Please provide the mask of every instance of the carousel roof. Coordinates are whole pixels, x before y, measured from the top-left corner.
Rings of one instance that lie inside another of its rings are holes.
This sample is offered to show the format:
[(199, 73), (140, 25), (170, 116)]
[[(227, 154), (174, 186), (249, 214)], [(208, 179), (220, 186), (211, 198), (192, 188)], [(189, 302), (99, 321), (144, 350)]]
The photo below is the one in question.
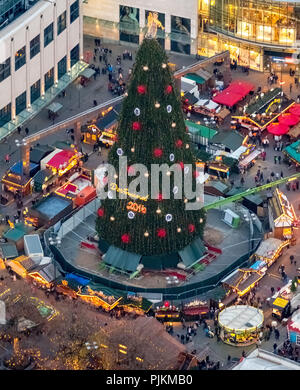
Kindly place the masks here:
[(236, 330), (248, 330), (252, 328), (256, 328), (261, 326), (264, 319), (263, 312), (255, 307), (250, 306), (246, 305), (234, 305), (236, 306), (231, 306), (227, 308), (220, 312), (218, 319), (219, 320), (219, 324), (225, 327)]

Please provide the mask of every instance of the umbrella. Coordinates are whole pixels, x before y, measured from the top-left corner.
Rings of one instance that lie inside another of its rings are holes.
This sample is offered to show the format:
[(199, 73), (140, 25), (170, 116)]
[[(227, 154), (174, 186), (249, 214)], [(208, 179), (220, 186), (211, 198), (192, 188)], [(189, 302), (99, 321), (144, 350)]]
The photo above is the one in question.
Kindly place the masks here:
[(300, 104), (294, 104), (289, 110), (290, 113), (296, 115), (300, 116)]
[(287, 134), (289, 130), (289, 126), (281, 123), (276, 122), (278, 123), (273, 123), (268, 126), (267, 129), (270, 134), (277, 135), (277, 136)]
[(299, 116), (289, 113), (284, 113), (280, 115), (278, 119), (279, 123), (290, 126), (293, 126), (299, 123), (300, 119)]

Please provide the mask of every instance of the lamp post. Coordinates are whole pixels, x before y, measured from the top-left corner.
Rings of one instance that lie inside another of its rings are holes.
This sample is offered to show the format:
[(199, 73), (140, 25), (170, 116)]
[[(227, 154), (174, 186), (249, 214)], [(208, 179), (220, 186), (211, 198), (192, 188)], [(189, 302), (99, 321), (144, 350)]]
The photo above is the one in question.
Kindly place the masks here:
[(79, 82), (76, 87), (77, 87), (78, 93), (78, 106), (80, 109), (80, 99), (81, 95), (80, 97), (80, 92), (82, 88), (82, 86)]
[(249, 222), (249, 251), (250, 253), (253, 247), (253, 234), (254, 230), (253, 225), (253, 221), (254, 223), (257, 217), (254, 213), (250, 213), (249, 209), (248, 211), (248, 215), (246, 214), (244, 214), (244, 218), (246, 222)]
[[(26, 146), (27, 144), (25, 140), (24, 139), (20, 141), (17, 138), (15, 141), (17, 147), (19, 148), (23, 146)], [(22, 154), (20, 154), (21, 171), (21, 180), (23, 176), (23, 167)]]
[[(52, 236), (49, 237), (49, 244), (57, 247), (58, 248), (59, 248), (61, 244), (61, 240), (57, 235), (53, 233)], [(53, 262), (54, 266), (54, 279), (56, 279), (56, 261), (54, 258)]]

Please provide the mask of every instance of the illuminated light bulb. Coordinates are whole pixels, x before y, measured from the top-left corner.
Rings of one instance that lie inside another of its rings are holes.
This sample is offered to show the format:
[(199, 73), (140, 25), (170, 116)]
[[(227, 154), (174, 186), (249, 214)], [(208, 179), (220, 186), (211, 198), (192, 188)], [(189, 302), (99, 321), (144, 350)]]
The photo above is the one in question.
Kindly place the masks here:
[(203, 223), (203, 219), (201, 217), (199, 221), (201, 223)]
[(185, 198), (184, 201), (184, 203), (187, 203), (188, 201), (189, 200)]
[(144, 234), (145, 237), (148, 237), (149, 235), (150, 234), (146, 231)]
[(188, 144), (186, 144), (186, 149), (189, 149), (190, 145)]
[(196, 198), (197, 202), (200, 202), (202, 200), (200, 199), (202, 198), (198, 197)]
[(115, 217), (111, 216), (110, 219), (112, 221), (116, 220), (115, 219)]
[(171, 174), (170, 170), (169, 172), (168, 170), (166, 173), (167, 176), (170, 176)]
[(149, 177), (149, 173), (147, 171), (144, 175), (145, 177)]
[(179, 233), (181, 232), (181, 228), (179, 226), (177, 229), (178, 234)]
[(146, 71), (150, 70), (149, 69), (148, 66), (143, 66), (143, 70)]
[(166, 65), (168, 64), (164, 63), (162, 64), (162, 68), (166, 69), (165, 68), (168, 66)]
[(162, 211), (158, 208), (156, 211), (157, 214), (160, 214), (161, 212)]
[(160, 106), (160, 105), (157, 101), (155, 104), (156, 109), (157, 108), (161, 107)]
[(135, 148), (133, 146), (131, 149), (132, 154), (134, 151), (135, 153)]
[(126, 92), (123, 94), (127, 97), (128, 96), (128, 92)]
[(116, 174), (114, 174), (114, 178), (118, 178), (118, 175)]
[(171, 125), (172, 128), (175, 128), (176, 127), (176, 123), (174, 121)]

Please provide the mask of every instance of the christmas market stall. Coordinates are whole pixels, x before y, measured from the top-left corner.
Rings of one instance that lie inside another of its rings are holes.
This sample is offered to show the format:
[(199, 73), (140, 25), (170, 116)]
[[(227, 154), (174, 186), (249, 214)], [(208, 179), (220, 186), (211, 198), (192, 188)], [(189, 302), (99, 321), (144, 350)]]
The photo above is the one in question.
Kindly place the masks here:
[(293, 162), (296, 166), (297, 168), (300, 164), (300, 140), (297, 140), (297, 141), (287, 146), (283, 149), (283, 153), (287, 156), (287, 158)]
[(32, 178), (36, 173), (39, 169), (39, 165), (34, 163), (30, 162), (29, 173), (29, 178), (23, 175), (23, 162), (19, 161), (12, 166), (4, 175), (1, 180), (2, 184), (2, 190), (8, 192), (15, 194), (18, 192), (23, 196), (30, 195), (32, 188), (31, 184)]
[(102, 307), (106, 311), (110, 311), (120, 303), (122, 299), (122, 295), (117, 293), (117, 291), (111, 289), (103, 285), (98, 284), (91, 281), (90, 283), (78, 291), (77, 296), (84, 301), (92, 305), (98, 307)]
[(229, 275), (221, 281), (222, 285), (230, 292), (238, 293), (237, 294), (242, 297), (255, 287), (258, 282), (263, 276), (260, 272), (250, 268), (242, 268), (236, 270)]
[(121, 104), (114, 106), (110, 106), (107, 110), (103, 111), (98, 120), (88, 123), (82, 127), (81, 131), (84, 137), (83, 142), (94, 145), (100, 141), (107, 147), (112, 145), (114, 140), (116, 136), (116, 129), (118, 122), (119, 113), (121, 108)]
[(42, 161), (41, 164), (41, 168), (44, 169), (46, 168), (52, 170), (53, 174), (57, 174), (59, 177), (64, 175), (72, 169), (79, 165), (80, 156), (79, 155), (75, 150), (62, 150), (60, 151), (59, 151), (53, 156), (49, 159), (47, 158), (52, 155), (50, 154), (46, 157), (49, 161), (42, 160), (45, 167), (42, 167)]
[[(283, 92), (281, 88), (273, 88), (267, 91), (255, 94), (247, 104), (240, 108), (241, 112), (240, 114), (232, 116), (233, 123), (238, 124), (247, 129), (254, 131), (258, 130), (262, 131), (273, 122), (285, 113), (295, 104), (293, 100), (287, 97)], [(280, 119), (283, 120), (284, 116)]]
[(173, 305), (171, 305), (169, 301), (167, 301), (161, 306), (156, 308), (155, 313), (155, 318), (162, 322), (176, 322), (181, 320), (181, 312), (179, 308)]
[(186, 321), (194, 321), (200, 318), (206, 318), (208, 314), (210, 309), (209, 307), (209, 303), (206, 301), (199, 300), (195, 300), (193, 301), (188, 303), (183, 306), (182, 314)]
[(290, 341), (292, 343), (298, 346), (300, 346), (300, 310), (299, 310), (295, 312), (294, 312), (292, 316), (287, 325), (288, 338)]
[(290, 314), (290, 309), (291, 305), (290, 304), (290, 300), (285, 298), (280, 295), (275, 298), (272, 298), (270, 302), (271, 303), (272, 311), (272, 316), (279, 320), (280, 322), (283, 318), (287, 318)]
[(269, 201), (268, 209), (269, 213), (269, 223), (272, 230), (275, 238), (282, 239), (292, 239), (293, 235), (293, 227), (297, 219), (294, 209), (292, 205), (289, 201), (285, 194), (280, 191), (276, 188), (273, 194), (273, 196)]
[(207, 146), (211, 139), (217, 134), (218, 134), (218, 131), (209, 127), (207, 127), (189, 120), (186, 120), (185, 123), (188, 129), (189, 134), (192, 142), (197, 145)]
[(118, 306), (124, 310), (124, 312), (130, 313), (134, 313), (138, 315), (143, 315), (147, 313), (150, 309), (152, 306), (152, 302), (141, 296), (139, 296), (135, 293), (128, 292), (127, 295), (124, 295)]
[(255, 307), (244, 305), (235, 305), (226, 308), (221, 311), (218, 316), (218, 324), (220, 328), (220, 338), (227, 344), (240, 347), (244, 347), (256, 343), (259, 338), (259, 334), (263, 325), (264, 317), (263, 312)]
[(56, 281), (58, 279), (62, 276), (60, 272), (54, 264), (53, 262), (44, 265), (42, 262), (35, 269), (28, 273), (28, 277), (32, 279), (34, 284), (38, 285), (43, 288), (49, 290), (53, 289)]
[(250, 92), (254, 90), (254, 85), (248, 82), (235, 80), (224, 90), (213, 97), (213, 101), (217, 103), (228, 107), (232, 107), (245, 98)]
[(11, 243), (15, 245), (20, 252), (24, 249), (24, 237), (25, 235), (30, 233), (33, 229), (33, 227), (26, 224), (27, 223), (20, 223), (22, 222), (12, 225), (12, 227), (2, 235), (6, 239), (7, 239), (8, 243)]
[(65, 198), (54, 193), (53, 193), (46, 197), (45, 197), (33, 205), (28, 212), (28, 216), (35, 225), (33, 225), (37, 227), (44, 226), (50, 226), (54, 224), (61, 219), (70, 213), (73, 209), (73, 204), (72, 200)]
[(23, 255), (20, 256), (12, 260), (7, 261), (6, 264), (10, 269), (18, 275), (23, 278), (27, 278), (28, 274), (32, 269), (36, 267), (36, 264), (30, 257)]
[(262, 242), (254, 254), (255, 259), (258, 260), (264, 261), (267, 265), (269, 267), (273, 264), (282, 253), (283, 249), (289, 245), (290, 241), (289, 240), (283, 241), (276, 238), (270, 237)]
[(56, 286), (55, 288), (58, 293), (62, 294), (74, 299), (77, 299), (78, 297), (77, 293), (90, 283), (90, 280), (81, 276), (77, 275), (73, 273), (68, 273), (57, 280)]
[(74, 206), (80, 206), (84, 205), (89, 202), (96, 197), (96, 189), (91, 185), (91, 181), (90, 177), (83, 175), (85, 174), (79, 174), (77, 171), (64, 185), (56, 190), (55, 193), (60, 196), (73, 200)]
[(52, 170), (48, 169), (42, 169), (37, 172), (34, 176), (32, 180), (32, 187), (34, 192), (42, 192), (47, 193), (51, 187), (56, 181), (57, 180), (57, 176), (53, 174)]

